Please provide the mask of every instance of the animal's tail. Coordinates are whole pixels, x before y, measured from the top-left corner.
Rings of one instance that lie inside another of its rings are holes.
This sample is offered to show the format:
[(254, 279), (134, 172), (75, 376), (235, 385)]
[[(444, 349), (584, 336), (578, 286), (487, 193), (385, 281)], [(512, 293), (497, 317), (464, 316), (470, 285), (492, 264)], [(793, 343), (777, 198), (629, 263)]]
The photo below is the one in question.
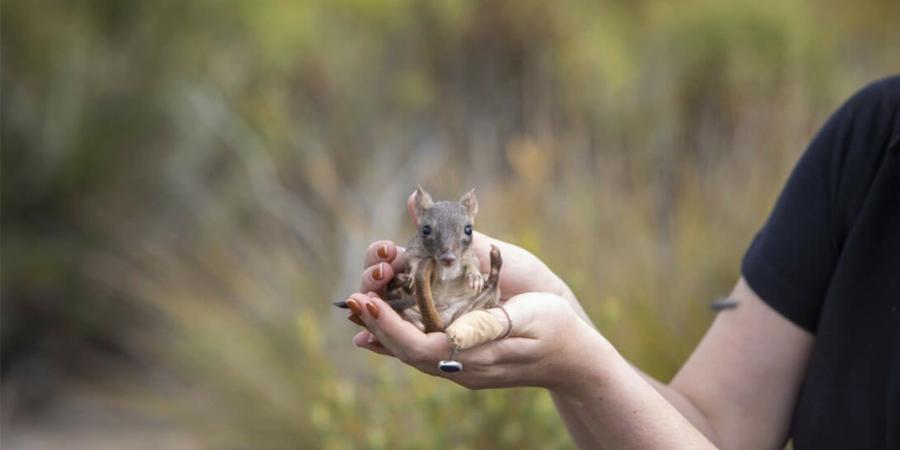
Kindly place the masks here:
[(434, 260), (428, 259), (415, 275), (415, 297), (417, 305), (421, 314), (425, 333), (443, 331), (444, 324), (434, 305), (431, 288)]

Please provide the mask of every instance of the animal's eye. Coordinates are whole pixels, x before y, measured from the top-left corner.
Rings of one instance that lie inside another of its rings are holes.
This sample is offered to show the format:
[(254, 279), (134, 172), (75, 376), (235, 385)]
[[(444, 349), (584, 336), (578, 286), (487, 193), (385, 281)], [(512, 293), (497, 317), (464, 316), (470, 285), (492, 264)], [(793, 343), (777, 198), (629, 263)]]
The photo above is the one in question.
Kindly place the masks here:
[(471, 236), (472, 234), (472, 225), (466, 225), (464, 229), (464, 233), (467, 235)]
[(432, 230), (430, 226), (428, 225), (423, 225), (422, 229), (421, 231), (423, 236), (429, 236), (432, 232)]

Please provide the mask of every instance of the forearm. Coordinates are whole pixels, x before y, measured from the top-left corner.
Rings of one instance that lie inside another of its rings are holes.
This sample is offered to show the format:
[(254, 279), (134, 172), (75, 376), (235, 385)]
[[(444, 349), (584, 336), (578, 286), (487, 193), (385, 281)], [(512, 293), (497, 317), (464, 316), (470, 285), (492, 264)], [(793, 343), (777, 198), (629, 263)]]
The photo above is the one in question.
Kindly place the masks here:
[[(551, 393), (561, 415), (577, 444), (584, 448), (712, 448), (713, 444), (675, 407), (681, 400), (673, 402), (666, 398), (619, 354), (603, 337), (585, 324), (585, 330), (580, 330), (577, 337), (579, 350), (575, 351), (570, 378), (575, 381), (551, 388)], [(669, 388), (660, 384), (657, 388), (674, 392)]]
[[(551, 390), (550, 394), (556, 408), (570, 435), (578, 447), (584, 449), (601, 447), (601, 442), (597, 440), (587, 422), (587, 418), (583, 417), (581, 409), (578, 404), (560, 393)], [(593, 324), (567, 284), (554, 275), (553, 285), (550, 289), (567, 300), (582, 320), (593, 328)]]
[[(596, 422), (592, 414), (584, 408), (582, 402), (551, 390), (551, 396), (557, 409), (569, 432), (578, 446), (582, 448), (596, 448), (605, 444), (592, 433), (593, 426)], [(718, 441), (705, 416), (689, 399), (675, 389), (632, 367), (644, 380), (649, 385), (698, 430), (702, 432), (709, 440), (714, 442)], [(593, 329), (594, 327), (588, 316), (583, 310), (571, 290), (562, 280), (558, 278), (553, 290), (567, 300), (582, 320)], [(616, 351), (614, 356), (625, 361)]]
[(704, 434), (708, 440), (714, 443), (720, 443), (719, 438), (706, 416), (686, 395), (669, 385), (661, 382), (637, 368), (633, 367), (644, 379), (650, 385), (685, 418), (698, 430)]
[[(530, 290), (548, 292), (564, 298), (572, 309), (594, 336), (593, 339), (600, 338), (603, 346), (608, 347), (613, 357), (621, 361), (628, 370), (619, 374), (625, 384), (636, 384), (645, 390), (649, 390), (651, 395), (645, 393), (644, 396), (664, 404), (661, 408), (678, 417), (685, 428), (691, 428), (691, 424), (706, 435), (713, 439), (713, 435), (704, 416), (682, 395), (670, 387), (642, 374), (627, 363), (596, 331), (590, 319), (567, 284), (535, 256), (514, 245), (491, 239), (489, 243), (500, 247), (505, 259), (506, 270), (515, 265), (510, 273), (528, 273), (528, 280), (515, 280), (517, 286), (529, 286)], [(607, 445), (616, 440), (600, 439), (595, 432), (599, 421), (595, 407), (585, 402), (585, 398), (573, 398), (551, 389), (551, 396), (560, 415), (575, 442), (582, 448), (595, 448)], [(609, 412), (627, 417), (626, 410)], [(601, 409), (608, 407), (609, 402), (599, 404)], [(482, 262), (489, 258), (483, 257)]]
[(577, 446), (583, 449), (596, 448), (600, 445), (586, 424), (584, 419), (580, 416), (578, 408), (563, 395), (550, 391), (550, 394), (559, 415), (567, 429), (569, 434)]

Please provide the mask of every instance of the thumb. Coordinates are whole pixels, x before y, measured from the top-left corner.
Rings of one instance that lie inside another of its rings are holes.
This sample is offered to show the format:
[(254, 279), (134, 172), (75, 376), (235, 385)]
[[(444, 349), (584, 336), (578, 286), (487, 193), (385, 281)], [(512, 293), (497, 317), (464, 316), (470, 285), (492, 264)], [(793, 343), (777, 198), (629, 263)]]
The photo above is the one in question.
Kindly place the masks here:
[(413, 191), (409, 196), (407, 200), (407, 209), (410, 216), (414, 225), (414, 226), (418, 227), (418, 222), (415, 213), (415, 199), (416, 191)]
[(567, 307), (562, 299), (551, 294), (541, 293), (527, 293), (514, 296), (503, 304), (486, 310), (475, 310), (464, 314), (451, 323), (445, 331), (453, 347), (464, 350), (478, 346), (487, 342), (508, 337), (540, 338), (540, 324), (534, 324), (536, 317), (541, 317), (544, 322), (551, 322), (551, 328), (557, 328), (566, 323), (554, 318), (566, 312), (557, 309)]

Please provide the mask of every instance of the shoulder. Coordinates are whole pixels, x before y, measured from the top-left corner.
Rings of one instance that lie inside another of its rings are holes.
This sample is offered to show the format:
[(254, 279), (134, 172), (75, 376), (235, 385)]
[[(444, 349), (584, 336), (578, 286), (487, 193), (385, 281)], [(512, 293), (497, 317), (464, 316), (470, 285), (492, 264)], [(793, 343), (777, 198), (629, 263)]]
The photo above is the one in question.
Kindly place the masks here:
[(872, 181), (886, 159), (889, 151), (900, 136), (900, 76), (892, 76), (871, 83), (856, 92), (833, 115), (813, 145), (825, 148), (829, 156), (832, 182), (831, 187), (835, 228), (839, 239), (848, 232), (868, 194)]
[(900, 130), (898, 126), (898, 112), (900, 112), (900, 76), (893, 76), (872, 82), (857, 91), (838, 109), (834, 112), (826, 125), (838, 128), (843, 134), (852, 133), (857, 136), (872, 138), (882, 138), (886, 135), (897, 134)]
[(761, 298), (791, 320), (810, 331), (816, 329), (821, 306), (833, 272), (846, 242), (872, 190), (873, 182), (881, 171), (896, 176), (890, 171), (883, 171), (889, 150), (896, 151), (896, 141), (900, 128), (900, 77), (890, 77), (869, 84), (856, 92), (835, 111), (815, 136), (796, 165), (769, 218), (745, 254), (742, 271), (748, 282)]
[(832, 116), (825, 128), (831, 128), (832, 137), (837, 139), (831, 144), (843, 147), (844, 151), (853, 150), (857, 153), (863, 149), (868, 150), (869, 156), (878, 158), (894, 137), (900, 134), (900, 76), (891, 76), (870, 83), (853, 94)]
[(900, 75), (894, 75), (870, 83), (861, 89), (859, 93), (867, 95), (886, 101), (890, 101), (896, 106), (900, 101)]
[(866, 108), (881, 109), (887, 112), (894, 110), (900, 105), (900, 75), (895, 75), (871, 82), (859, 90), (847, 101), (847, 105), (859, 108)]

